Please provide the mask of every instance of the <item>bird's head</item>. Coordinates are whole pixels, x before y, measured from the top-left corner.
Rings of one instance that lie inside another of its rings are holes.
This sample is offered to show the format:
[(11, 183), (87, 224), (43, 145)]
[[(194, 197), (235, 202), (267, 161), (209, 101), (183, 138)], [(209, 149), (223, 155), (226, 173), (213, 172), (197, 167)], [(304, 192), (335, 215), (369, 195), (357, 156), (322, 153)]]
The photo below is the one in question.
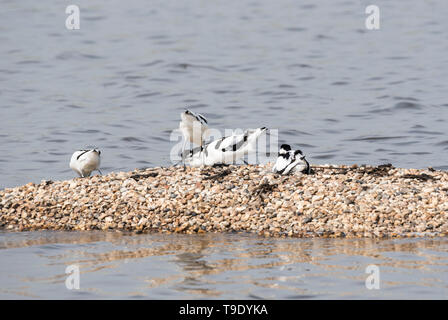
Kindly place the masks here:
[(305, 158), (305, 157), (302, 152), (301, 150), (296, 150), (294, 151), (294, 155), (296, 158), (300, 158), (302, 160), (306, 159)]
[(290, 145), (286, 144), (282, 144), (279, 151), (279, 155), (281, 154), (285, 154), (289, 152), (291, 149)]

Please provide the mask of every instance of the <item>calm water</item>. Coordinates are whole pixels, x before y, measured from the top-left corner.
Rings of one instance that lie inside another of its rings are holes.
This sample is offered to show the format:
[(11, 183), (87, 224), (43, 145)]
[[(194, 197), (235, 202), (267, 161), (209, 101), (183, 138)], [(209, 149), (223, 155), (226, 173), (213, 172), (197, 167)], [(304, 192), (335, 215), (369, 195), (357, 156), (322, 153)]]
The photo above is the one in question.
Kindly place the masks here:
[[(0, 298), (107, 299), (111, 298), (130, 299), (346, 299), (448, 299), (448, 239), (379, 240), (319, 239), (268, 239), (250, 235), (222, 235), (218, 234), (200, 235), (126, 235), (104, 232), (36, 232), (13, 234), (0, 232)], [(73, 264), (78, 265), (80, 272), (80, 290), (69, 290), (65, 287), (66, 267)], [(366, 267), (373, 264), (380, 268), (380, 290), (368, 290), (364, 284), (367, 278)]]
[[(278, 130), (279, 143), (285, 142), (302, 149), (312, 163), (363, 164), (391, 163), (400, 167), (447, 169), (448, 69), (448, 1), (392, 1), (374, 0), (381, 10), (381, 31), (369, 31), (364, 28), (365, 8), (372, 2), (363, 0), (281, 1), (176, 1), (172, 0), (122, 1), (75, 0), (81, 11), (81, 30), (70, 31), (65, 28), (65, 4), (58, 1), (0, 0), (0, 189), (47, 179), (69, 179), (75, 176), (67, 166), (73, 150), (94, 146), (102, 149), (102, 173), (171, 164), (168, 153), (178, 141), (169, 141), (172, 130), (178, 127), (179, 114), (186, 106), (207, 116), (211, 127), (218, 129), (266, 127)], [(346, 240), (270, 240), (235, 235), (188, 236), (124, 236), (96, 233), (38, 233), (1, 234), (0, 297), (115, 298), (207, 298), (335, 298), (447, 298), (447, 245), (445, 240), (352, 241)], [(382, 265), (383, 289), (369, 292), (364, 286), (365, 266), (371, 263)], [(65, 265), (79, 262), (82, 274), (82, 291), (72, 292), (64, 287)]]
[(301, 148), (313, 163), (356, 163), (378, 164), (388, 162), (401, 167), (434, 167), (447, 169), (448, 65), (448, 1), (374, 1), (381, 8), (381, 30), (369, 31), (365, 28), (365, 8), (371, 1), (340, 0), (308, 1), (285, 0), (275, 1), (214, 1), (194, 0), (186, 2), (173, 0), (123, 1), (74, 0), (81, 10), (81, 30), (68, 31), (65, 27), (65, 5), (59, 1), (3, 0), (0, 4), (0, 187), (8, 187), (48, 179), (68, 179), (75, 175), (67, 166), (74, 149), (96, 146), (103, 151), (103, 173), (159, 165), (170, 165), (169, 151), (177, 143), (170, 140), (171, 131), (178, 127), (179, 114), (186, 106), (207, 116), (212, 127), (220, 130), (264, 126), (279, 130), (279, 140)]

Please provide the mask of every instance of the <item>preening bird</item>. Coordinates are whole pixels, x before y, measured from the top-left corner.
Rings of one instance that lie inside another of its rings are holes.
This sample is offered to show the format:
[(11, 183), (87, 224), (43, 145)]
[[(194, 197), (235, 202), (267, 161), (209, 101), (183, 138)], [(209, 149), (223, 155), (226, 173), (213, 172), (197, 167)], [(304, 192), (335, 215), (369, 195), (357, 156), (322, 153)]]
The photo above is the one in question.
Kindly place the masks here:
[(70, 163), (70, 168), (76, 172), (80, 177), (88, 177), (93, 171), (97, 170), (102, 174), (99, 169), (100, 163), (100, 157), (101, 151), (96, 149), (89, 150), (79, 150), (73, 153)]
[[(179, 124), (179, 128), (183, 134), (184, 140), (182, 148), (182, 159), (185, 166), (185, 156), (186, 158), (185, 149), (188, 142), (196, 144), (203, 148), (204, 142), (208, 135), (208, 124), (207, 120), (203, 115), (195, 113), (189, 110), (187, 110), (181, 113), (181, 120)], [(190, 148), (190, 155), (194, 151)]]
[(192, 150), (185, 160), (191, 167), (198, 167), (204, 165), (211, 166), (217, 164), (230, 164), (235, 163), (235, 161), (242, 158), (247, 154), (256, 151), (256, 146), (258, 138), (269, 130), (265, 127), (264, 127), (253, 130), (247, 130), (242, 134), (236, 134), (215, 140), (205, 146), (196, 148)]
[(301, 150), (292, 150), (289, 144), (283, 144), (280, 148), (277, 160), (272, 169), (273, 172), (278, 174), (285, 175), (296, 173), (303, 173), (310, 174), (310, 166), (308, 162), (303, 154)]

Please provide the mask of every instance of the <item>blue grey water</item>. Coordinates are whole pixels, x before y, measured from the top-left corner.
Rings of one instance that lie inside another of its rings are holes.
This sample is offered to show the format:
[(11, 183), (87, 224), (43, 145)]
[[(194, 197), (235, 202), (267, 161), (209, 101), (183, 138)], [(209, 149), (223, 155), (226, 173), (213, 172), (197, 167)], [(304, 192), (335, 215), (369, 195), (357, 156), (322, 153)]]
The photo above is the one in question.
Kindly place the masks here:
[[(272, 239), (246, 234), (169, 235), (157, 234), (136, 236), (110, 232), (48, 232), (14, 233), (0, 232), (0, 298), (7, 299), (448, 299), (448, 238), (393, 240), (351, 239)], [(67, 289), (66, 280), (71, 284), (72, 271), (66, 272), (67, 266), (76, 266), (79, 271), (79, 288)], [(372, 265), (378, 267), (378, 282), (370, 282), (372, 274), (367, 268)], [(378, 289), (372, 288), (370, 283), (379, 283)]]
[[(66, 4), (59, 1), (2, 0), (0, 14), (0, 188), (11, 187), (45, 179), (69, 179), (75, 176), (67, 166), (73, 150), (93, 146), (102, 149), (102, 173), (145, 167), (171, 165), (169, 154), (176, 141), (170, 139), (172, 130), (178, 127), (179, 113), (187, 107), (208, 117), (210, 126), (217, 129), (267, 127), (278, 130), (279, 143), (287, 142), (304, 151), (311, 163), (360, 164), (390, 163), (399, 167), (447, 169), (448, 69), (448, 1), (373, 1), (381, 10), (380, 30), (367, 30), (365, 8), (371, 1), (357, 0), (201, 1), (150, 0), (123, 1), (73, 0), (80, 7), (81, 30), (66, 30)], [(55, 244), (36, 245), (21, 240), (30, 238), (48, 241), (48, 233), (2, 234), (2, 238), (13, 243), (24, 243), (21, 248), (0, 249), (1, 297), (104, 297), (109, 297), (116, 287), (118, 297), (140, 296), (153, 298), (216, 297), (265, 297), (288, 298), (304, 295), (318, 298), (375, 296), (363, 288), (358, 266), (370, 260), (352, 252), (352, 245), (372, 253), (390, 243), (311, 240), (258, 240), (214, 235), (204, 242), (194, 237), (112, 238), (84, 241), (84, 235), (49, 236)], [(408, 240), (398, 241), (399, 249), (394, 245), (383, 262), (390, 272), (390, 290), (379, 290), (378, 297), (446, 297), (446, 245), (445, 241), (415, 240), (420, 252), (407, 246)], [(292, 259), (288, 248), (317, 246), (316, 254), (324, 260), (327, 251), (340, 253), (329, 258), (335, 267), (314, 267), (301, 260), (293, 260), (300, 277), (270, 271), (269, 265), (282, 266), (282, 254)], [(80, 251), (86, 253), (89, 270), (86, 274), (84, 295), (54, 290), (63, 283), (60, 266), (79, 258)], [(115, 259), (104, 267), (97, 261), (127, 246), (146, 246), (146, 239), (153, 249), (172, 243), (171, 255), (148, 255), (126, 265)], [(417, 273), (424, 278), (426, 274), (418, 268), (402, 273), (402, 255), (416, 258), (426, 250), (432, 250), (421, 270), (428, 273), (428, 281), (415, 279)], [(206, 262), (188, 252), (182, 241), (191, 241), (205, 251)], [(266, 246), (280, 247), (284, 252), (261, 258), (256, 254)], [(244, 267), (226, 265), (226, 259)], [(213, 278), (196, 280), (196, 274)], [(223, 271), (213, 273), (217, 263)]]

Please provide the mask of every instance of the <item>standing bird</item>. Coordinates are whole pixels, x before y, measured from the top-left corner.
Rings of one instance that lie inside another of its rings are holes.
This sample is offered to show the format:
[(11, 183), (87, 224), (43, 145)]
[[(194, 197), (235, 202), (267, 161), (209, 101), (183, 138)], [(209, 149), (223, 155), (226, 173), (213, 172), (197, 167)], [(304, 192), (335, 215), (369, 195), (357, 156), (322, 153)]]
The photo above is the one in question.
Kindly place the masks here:
[(303, 154), (301, 150), (292, 150), (289, 144), (281, 145), (277, 160), (275, 164), (272, 169), (273, 172), (283, 175), (287, 175), (291, 173), (301, 172), (300, 173), (310, 174), (310, 166), (308, 162)]
[(70, 163), (70, 168), (76, 172), (81, 177), (86, 177), (90, 176), (91, 172), (97, 170), (101, 174), (103, 173), (99, 170), (100, 162), (100, 157), (101, 151), (96, 149), (89, 150), (79, 150), (73, 153)]
[[(182, 160), (185, 168), (185, 149), (188, 142), (194, 143), (198, 145), (202, 148), (203, 147), (205, 138), (207, 138), (208, 134), (208, 123), (206, 118), (200, 114), (195, 113), (189, 110), (187, 110), (181, 113), (181, 120), (179, 124), (179, 128), (183, 134), (184, 140), (181, 152), (182, 152)], [(190, 154), (193, 154), (193, 149), (190, 149)]]
[(217, 164), (231, 164), (243, 157), (251, 152), (256, 151), (256, 145), (259, 137), (268, 130), (265, 126), (254, 130), (247, 130), (242, 134), (236, 134), (215, 140), (203, 147), (196, 148), (190, 153), (186, 159), (186, 162), (193, 167), (198, 167), (204, 165), (211, 166)]

